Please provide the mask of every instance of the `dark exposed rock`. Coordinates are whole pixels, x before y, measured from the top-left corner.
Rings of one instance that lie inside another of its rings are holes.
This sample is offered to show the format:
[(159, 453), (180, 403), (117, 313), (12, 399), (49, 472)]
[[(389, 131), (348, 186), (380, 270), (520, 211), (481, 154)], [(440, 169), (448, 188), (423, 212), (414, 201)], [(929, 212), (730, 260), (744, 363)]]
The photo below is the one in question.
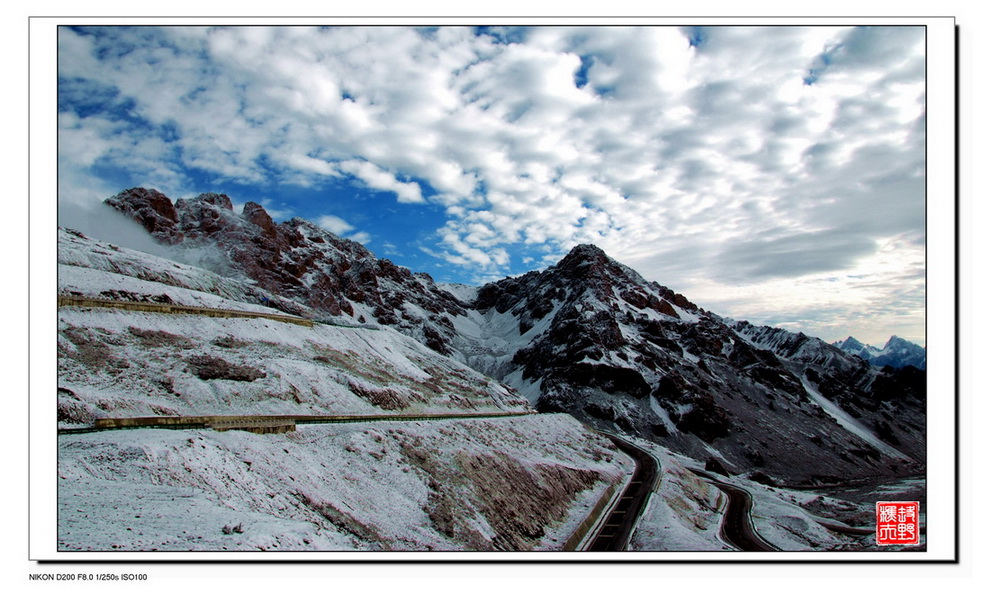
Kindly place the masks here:
[(275, 238), (276, 234), (276, 225), (272, 219), (262, 206), (254, 202), (247, 202), (243, 208), (243, 215), (246, 220), (262, 229), (266, 235)]
[(750, 480), (766, 486), (774, 487), (777, 485), (772, 478), (765, 474), (761, 472), (755, 472), (748, 476)]
[(680, 417), (677, 427), (680, 431), (693, 434), (708, 444), (712, 444), (717, 439), (727, 437), (730, 433), (731, 424), (728, 414), (707, 395), (701, 395), (691, 402), (692, 407)]
[(588, 403), (584, 408), (584, 412), (593, 417), (601, 420), (612, 421), (615, 419), (615, 413), (613, 409), (610, 405), (601, 405), (594, 403)]
[(596, 364), (580, 363), (572, 366), (566, 371), (565, 375), (568, 381), (585, 386), (599, 388), (610, 394), (624, 393), (638, 399), (649, 396), (651, 389), (640, 372), (631, 368), (616, 367), (604, 364)]
[(216, 193), (204, 193), (195, 198), (200, 201), (217, 207), (226, 210), (231, 211), (233, 207), (231, 200), (227, 195)]
[(705, 466), (706, 471), (729, 477), (730, 473), (727, 471), (723, 465), (718, 459), (711, 457), (706, 461)]

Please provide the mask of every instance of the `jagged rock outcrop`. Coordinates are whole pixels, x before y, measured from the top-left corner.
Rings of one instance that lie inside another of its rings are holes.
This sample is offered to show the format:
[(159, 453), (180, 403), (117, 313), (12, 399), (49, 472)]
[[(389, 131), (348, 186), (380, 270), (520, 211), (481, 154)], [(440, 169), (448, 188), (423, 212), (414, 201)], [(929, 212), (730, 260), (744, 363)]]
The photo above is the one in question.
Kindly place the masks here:
[(180, 243), (184, 239), (183, 234), (177, 228), (178, 215), (170, 199), (158, 191), (153, 189), (133, 188), (106, 199), (105, 203), (138, 222), (159, 242), (166, 245), (172, 245)]

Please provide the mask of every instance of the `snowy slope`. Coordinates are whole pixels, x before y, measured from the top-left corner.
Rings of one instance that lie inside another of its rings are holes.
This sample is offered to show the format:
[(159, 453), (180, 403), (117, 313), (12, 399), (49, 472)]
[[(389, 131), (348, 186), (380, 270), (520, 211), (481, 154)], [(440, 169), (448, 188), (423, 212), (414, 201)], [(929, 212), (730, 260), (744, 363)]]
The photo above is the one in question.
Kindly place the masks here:
[(275, 311), (304, 316), (312, 315), (309, 308), (259, 288), (251, 280), (231, 278), (208, 270), (89, 238), (75, 231), (59, 228), (58, 243), (58, 294), (73, 295), (97, 298), (147, 300), (165, 295), (174, 303), (191, 306), (212, 307), (258, 311)]
[(619, 451), (566, 416), (543, 415), (512, 419), (307, 426), (285, 435), (197, 430), (180, 431), (147, 429), (60, 436), (59, 441), (59, 548), (65, 550), (110, 551), (285, 551), (408, 550), (412, 551), (559, 550), (609, 483), (620, 482), (632, 465)]
[[(159, 415), (184, 415), (363, 414), (389, 412), (424, 413), (528, 411), (527, 402), (514, 391), (452, 360), (441, 358), (417, 342), (394, 331), (345, 328), (322, 325), (311, 328), (263, 319), (246, 320), (183, 315), (135, 312), (106, 308), (62, 308), (59, 314), (60, 392), (59, 413), (63, 423), (86, 423), (95, 418)], [(210, 364), (221, 374), (224, 366), (230, 373), (210, 378), (203, 366)]]
[[(135, 429), (59, 436), (59, 547), (64, 550), (125, 551), (172, 550), (505, 550), (560, 549), (610, 484), (623, 482), (633, 464), (612, 445), (567, 415), (537, 415), (512, 418), (308, 426), (284, 435), (260, 435), (239, 431)], [(513, 390), (392, 330), (319, 324), (307, 327), (264, 319), (240, 319), (75, 306), (58, 309), (58, 421), (61, 428), (80, 428), (104, 417), (180, 415), (528, 413), (528, 402)], [(253, 284), (63, 232), (59, 255), (59, 292), (84, 296), (255, 311), (306, 313), (307, 308), (257, 289)]]
[[(62, 423), (86, 423), (95, 418), (155, 415), (288, 414), (357, 414), (396, 411), (411, 413), (527, 411), (527, 402), (513, 390), (436, 353), (411, 338), (389, 329), (350, 328), (322, 325), (311, 328), (263, 319), (245, 320), (96, 308), (66, 307), (59, 311), (59, 410)], [(59, 281), (60, 292), (97, 296), (153, 296), (177, 304), (241, 310), (277, 311), (237, 299), (250, 299), (250, 285), (216, 277), (207, 271), (120, 249), (120, 259), (87, 257), (83, 254), (106, 250), (104, 245), (68, 235), (72, 240), (62, 251)], [(202, 368), (209, 364), (219, 372), (236, 371), (212, 379)]]

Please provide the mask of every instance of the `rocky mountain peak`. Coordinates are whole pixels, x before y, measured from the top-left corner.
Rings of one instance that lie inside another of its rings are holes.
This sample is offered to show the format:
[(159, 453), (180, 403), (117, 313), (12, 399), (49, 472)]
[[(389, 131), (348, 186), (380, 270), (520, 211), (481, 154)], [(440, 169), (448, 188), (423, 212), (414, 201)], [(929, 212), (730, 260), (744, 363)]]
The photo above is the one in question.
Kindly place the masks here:
[(568, 260), (577, 262), (594, 261), (610, 261), (610, 259), (604, 251), (595, 245), (591, 244), (579, 244), (573, 248), (561, 262)]
[[(903, 380), (892, 372), (877, 372), (860, 359), (847, 356), (818, 339), (802, 334), (723, 319), (699, 308), (682, 295), (642, 277), (595, 246), (581, 244), (552, 267), (483, 286), (473, 306), (499, 324), (510, 319), (515, 327), (501, 326), (520, 338), (511, 355), (498, 355), (497, 367), (485, 366), (488, 373), (522, 381), (525, 393), (540, 411), (562, 411), (583, 419), (593, 426), (642, 436), (695, 458), (722, 455), (732, 470), (762, 472), (777, 477), (819, 480), (823, 476), (853, 476), (896, 465), (900, 457), (923, 461), (924, 437), (917, 432), (922, 419), (917, 374)], [(904, 421), (883, 405), (889, 393), (894, 404), (906, 410)], [(844, 427), (834, 416), (849, 416)], [(812, 461), (808, 470), (801, 467), (801, 460)]]
[(190, 239), (202, 239), (207, 242), (218, 233), (225, 232), (236, 232), (241, 230), (243, 219), (233, 211), (231, 199), (223, 194), (205, 193), (189, 199), (179, 199), (175, 202), (174, 207), (179, 217), (179, 227), (184, 235), (186, 241)]
[(591, 290), (604, 300), (615, 298), (615, 288), (624, 289), (630, 293), (634, 293), (638, 286), (648, 286), (648, 282), (633, 270), (608, 256), (603, 250), (592, 244), (580, 244), (574, 248), (553, 267), (547, 270), (547, 273), (563, 280), (558, 282), (564, 284), (576, 292)]
[(580, 244), (575, 247), (555, 265), (556, 269), (577, 274), (591, 273), (596, 274), (612, 267), (620, 267), (621, 265), (609, 257), (603, 250), (592, 244)]
[(247, 202), (241, 215), (235, 212), (230, 198), (226, 194), (206, 193), (173, 202), (157, 190), (132, 189), (106, 200), (107, 204), (142, 224), (161, 243), (191, 247), (216, 247), (225, 257), (230, 267), (267, 291), (301, 302), (322, 316), (350, 318), (354, 322), (394, 326), (442, 354), (450, 353), (452, 325), (448, 316), (463, 315), (462, 305), (456, 298), (440, 289), (429, 276), (413, 275), (410, 271), (387, 260), (379, 260), (361, 244), (335, 235), (303, 219), (297, 218), (277, 224), (260, 204)]
[(876, 366), (891, 366), (895, 368), (901, 368), (905, 366), (913, 366), (922, 370), (926, 369), (926, 349), (898, 336), (892, 335), (882, 348), (862, 343), (851, 336), (846, 340), (833, 343), (834, 346), (849, 354), (856, 355)]
[(896, 349), (901, 349), (908, 348), (916, 345), (902, 338), (895, 335), (892, 335), (886, 343), (883, 350)]
[(178, 214), (174, 205), (169, 198), (162, 193), (154, 189), (136, 188), (130, 188), (106, 199), (105, 203), (142, 225), (156, 240), (165, 245), (172, 245), (180, 243), (184, 239), (183, 234), (177, 229)]
[(847, 339), (838, 344), (841, 349), (848, 352), (857, 351), (863, 350), (865, 346), (852, 336), (849, 336)]
[(194, 199), (203, 202), (216, 206), (229, 211), (233, 210), (233, 206), (230, 198), (226, 194), (213, 193), (204, 193), (199, 195)]
[(250, 201), (245, 204), (243, 208), (243, 216), (246, 220), (262, 229), (269, 236), (276, 236), (276, 224), (270, 216), (260, 204)]

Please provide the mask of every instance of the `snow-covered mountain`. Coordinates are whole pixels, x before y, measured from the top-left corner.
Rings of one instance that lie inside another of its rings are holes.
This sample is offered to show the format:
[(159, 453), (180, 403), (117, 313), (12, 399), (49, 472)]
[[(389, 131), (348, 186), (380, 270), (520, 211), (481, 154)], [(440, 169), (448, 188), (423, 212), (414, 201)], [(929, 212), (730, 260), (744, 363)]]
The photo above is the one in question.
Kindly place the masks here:
[[(579, 246), (552, 268), (483, 286), (472, 306), (480, 333), (467, 363), (518, 388), (542, 411), (565, 411), (602, 428), (617, 428), (702, 460), (715, 459), (732, 472), (759, 473), (786, 481), (817, 481), (920, 469), (925, 459), (925, 375), (913, 370), (879, 370), (815, 338), (796, 333), (723, 319), (658, 283), (649, 283), (593, 246)], [(457, 325), (461, 335), (468, 336), (465, 324)]]
[(557, 550), (565, 547), (605, 492), (629, 481), (633, 464), (607, 440), (568, 415), (532, 415), (527, 401), (515, 391), (393, 329), (374, 325), (300, 325), (274, 319), (213, 317), (183, 311), (170, 313), (99, 306), (98, 298), (171, 308), (182, 306), (282, 315), (282, 310), (310, 316), (315, 310), (244, 281), (59, 230), (59, 294), (94, 304), (61, 306), (58, 313), (58, 427), (66, 431), (88, 430), (97, 419), (129, 417), (240, 416), (493, 414), (497, 417), (304, 425), (283, 434), (145, 428), (87, 433), (61, 433), (58, 438), (58, 548), (63, 551), (384, 550)]
[(437, 286), (428, 274), (416, 274), (385, 259), (378, 259), (361, 244), (337, 236), (299, 217), (276, 224), (260, 204), (247, 201), (241, 213), (235, 213), (229, 196), (211, 193), (174, 201), (154, 190), (134, 188), (122, 192), (106, 200), (106, 204), (137, 221), (158, 241), (172, 247), (175, 253), (218, 249), (219, 260), (205, 263), (251, 280), (260, 288), (270, 293), (302, 303), (326, 319), (341, 318), (358, 322), (391, 326), (419, 340), (435, 351), (447, 355), (452, 332), (450, 317), (464, 315), (465, 311), (457, 298)]
[(230, 198), (212, 193), (175, 202), (152, 190), (130, 189), (107, 200), (107, 204), (140, 222), (154, 237), (178, 250), (219, 249), (225, 267), (277, 298), (310, 310), (313, 316), (390, 327), (519, 391), (540, 411), (567, 412), (597, 427), (626, 431), (697, 459), (714, 460), (733, 472), (756, 473), (783, 481), (826, 481), (836, 478), (919, 472), (925, 461), (925, 374), (913, 369), (877, 368), (818, 339), (796, 333), (725, 319), (702, 309), (669, 288), (647, 281), (594, 246), (579, 246), (553, 267), (471, 289), (438, 285), (426, 274), (415, 274), (300, 219), (275, 224), (261, 206), (248, 202), (241, 214), (233, 212)]
[(836, 347), (849, 354), (858, 356), (876, 366), (891, 366), (895, 368), (901, 368), (905, 366), (913, 366), (922, 370), (926, 369), (927, 354), (925, 348), (897, 336), (892, 336), (882, 348), (862, 343), (852, 336), (844, 340), (831, 343)]

